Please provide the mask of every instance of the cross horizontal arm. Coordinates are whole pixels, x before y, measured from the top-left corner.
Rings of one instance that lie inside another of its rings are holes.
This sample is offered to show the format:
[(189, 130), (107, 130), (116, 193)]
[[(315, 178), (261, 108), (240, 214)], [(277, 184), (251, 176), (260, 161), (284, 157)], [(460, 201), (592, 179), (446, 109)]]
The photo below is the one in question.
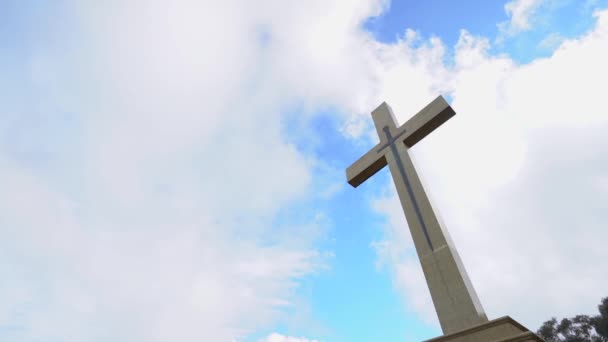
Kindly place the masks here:
[(440, 94), (438, 97), (412, 117), (404, 124), (398, 128), (395, 136), (404, 136), (403, 141), (409, 149), (456, 114), (455, 112)]
[(378, 144), (346, 169), (347, 181), (351, 186), (356, 187), (372, 176), (382, 168), (388, 164), (384, 153), (380, 153), (377, 151), (381, 145)]
[[(397, 142), (405, 143), (408, 148), (411, 147), (421, 140), (442, 124), (455, 115), (454, 111), (441, 95), (421, 110), (404, 124), (395, 129), (393, 113), (385, 102), (376, 109), (372, 115), (381, 141), (373, 148), (349, 167), (346, 169), (348, 183), (354, 187), (356, 187), (375, 174), (387, 164), (385, 153), (385, 148)], [(392, 134), (393, 138), (388, 141), (384, 137), (384, 126), (390, 130), (396, 129)], [(382, 116), (383, 113), (388, 115)]]

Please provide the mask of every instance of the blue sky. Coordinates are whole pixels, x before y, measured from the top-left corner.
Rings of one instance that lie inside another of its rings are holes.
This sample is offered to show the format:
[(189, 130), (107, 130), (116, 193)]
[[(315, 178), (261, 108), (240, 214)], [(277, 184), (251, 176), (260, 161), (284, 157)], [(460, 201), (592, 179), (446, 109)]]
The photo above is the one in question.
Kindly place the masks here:
[(447, 97), (458, 114), (411, 150), (424, 181), (453, 238), (489, 318), (510, 315), (534, 331), (545, 319), (592, 312), (603, 294), (608, 265), (586, 261), (608, 258), (603, 245), (608, 198), (608, 145), (603, 137), (608, 121), (603, 102), (603, 82), (608, 76), (608, 2), (563, 0), (466, 1), (395, 1), (365, 0), (286, 2), (117, 1), (94, 6), (67, 1), (2, 1), (0, 9), (0, 196), (0, 339), (14, 341), (200, 341), (306, 342), (317, 341), (421, 341), (441, 334), (415, 252), (387, 170), (383, 170), (355, 190), (346, 183), (344, 170), (377, 141), (369, 112), (386, 100), (402, 123), (439, 94)]

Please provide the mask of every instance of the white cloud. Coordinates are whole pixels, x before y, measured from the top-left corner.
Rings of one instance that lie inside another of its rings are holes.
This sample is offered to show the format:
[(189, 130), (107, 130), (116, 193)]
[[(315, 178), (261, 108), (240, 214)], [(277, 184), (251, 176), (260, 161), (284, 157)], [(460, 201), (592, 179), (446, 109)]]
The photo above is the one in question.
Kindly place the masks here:
[(384, 8), (382, 1), (348, 1), (328, 7), (325, 1), (295, 5), (273, 0), (248, 4), (235, 1), (216, 3), (193, 1), (116, 1), (93, 6), (68, 1), (62, 24), (42, 22), (27, 27), (50, 38), (23, 52), (26, 72), (9, 82), (28, 85), (24, 90), (3, 80), (0, 113), (0, 233), (0, 270), (7, 276), (0, 289), (0, 325), (17, 327), (12, 340), (28, 341), (37, 339), (134, 341), (200, 340), (229, 341), (270, 325), (284, 308), (292, 306), (299, 279), (322, 269), (326, 255), (312, 246), (326, 225), (322, 212), (273, 225), (277, 211), (297, 201), (323, 200), (314, 193), (313, 173), (330, 174), (323, 162), (313, 160), (291, 144), (284, 128), (290, 111), (303, 103), (310, 110), (335, 106), (348, 109), (365, 108), (365, 73), (353, 78), (354, 70), (365, 70), (366, 55), (352, 53), (369, 39), (359, 28), (362, 20)]
[(546, 36), (538, 45), (538, 47), (545, 50), (552, 51), (554, 50), (561, 45), (561, 44), (565, 39), (566, 38), (557, 33), (553, 32)]
[(265, 338), (258, 341), (259, 342), (319, 342), (319, 341), (315, 339), (313, 340), (305, 338), (299, 337), (294, 337), (278, 334), (280, 333), (273, 333), (271, 334)]
[(531, 22), (534, 15), (545, 0), (513, 0), (505, 4), (504, 9), (510, 20), (498, 24), (498, 27), (502, 34), (506, 36), (510, 36), (529, 30), (532, 26)]

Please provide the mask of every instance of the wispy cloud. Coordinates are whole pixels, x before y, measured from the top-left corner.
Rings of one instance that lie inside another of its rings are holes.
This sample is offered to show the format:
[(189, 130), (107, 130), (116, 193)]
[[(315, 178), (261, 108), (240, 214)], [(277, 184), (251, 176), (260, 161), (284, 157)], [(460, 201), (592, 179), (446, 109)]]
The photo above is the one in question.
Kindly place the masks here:
[(273, 333), (271, 334), (265, 338), (258, 341), (259, 342), (320, 342), (317, 340), (309, 339), (301, 337), (294, 337), (283, 335), (277, 333)]
[(547, 0), (514, 0), (505, 4), (504, 8), (509, 20), (498, 24), (498, 27), (502, 35), (498, 38), (503, 39), (531, 29), (534, 16), (542, 4)]
[(8, 70), (1, 82), (0, 109), (0, 230), (2, 236), (0, 270), (7, 275), (0, 292), (0, 326), (16, 328), (2, 331), (11, 341), (56, 338), (60, 340), (228, 341), (269, 325), (281, 310), (292, 304), (299, 279), (323, 268), (324, 254), (313, 246), (324, 226), (319, 211), (276, 223), (276, 213), (291, 205), (316, 199), (314, 173), (326, 173), (324, 165), (289, 142), (285, 128), (289, 113), (303, 103), (312, 108), (334, 105), (351, 110), (361, 105), (350, 100), (363, 90), (364, 76), (352, 78), (353, 69), (364, 69), (365, 59), (343, 59), (366, 38), (356, 25), (383, 6), (379, 1), (355, 1), (328, 6), (324, 1), (298, 6), (269, 2), (245, 5), (241, 2), (203, 3), (196, 1), (147, 2), (129, 1), (92, 6), (66, 2), (57, 21), (38, 21), (32, 7), (20, 14), (28, 31), (15, 31), (22, 38), (45, 35), (46, 39), (28, 41), (28, 49), (16, 43), (2, 47), (20, 57), (1, 67)]

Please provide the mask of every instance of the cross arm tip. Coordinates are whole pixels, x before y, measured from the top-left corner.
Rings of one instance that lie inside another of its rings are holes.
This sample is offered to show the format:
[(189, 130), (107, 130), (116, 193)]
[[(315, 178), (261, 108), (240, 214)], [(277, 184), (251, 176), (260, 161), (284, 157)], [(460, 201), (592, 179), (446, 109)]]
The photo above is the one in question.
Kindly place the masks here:
[(351, 185), (354, 188), (358, 187), (363, 181), (359, 179), (361, 177), (357, 177), (354, 173), (352, 169), (353, 165), (350, 166), (350, 167), (345, 170), (346, 177), (347, 183)]
[(447, 102), (443, 96), (440, 95), (414, 116), (410, 121), (412, 126), (411, 129), (412, 134), (409, 135), (405, 140), (406, 146), (411, 147), (437, 128), (447, 121), (456, 114), (452, 107)]
[(348, 183), (355, 188), (357, 187), (384, 167), (387, 163), (385, 156), (378, 153), (373, 149), (346, 169), (346, 178)]

